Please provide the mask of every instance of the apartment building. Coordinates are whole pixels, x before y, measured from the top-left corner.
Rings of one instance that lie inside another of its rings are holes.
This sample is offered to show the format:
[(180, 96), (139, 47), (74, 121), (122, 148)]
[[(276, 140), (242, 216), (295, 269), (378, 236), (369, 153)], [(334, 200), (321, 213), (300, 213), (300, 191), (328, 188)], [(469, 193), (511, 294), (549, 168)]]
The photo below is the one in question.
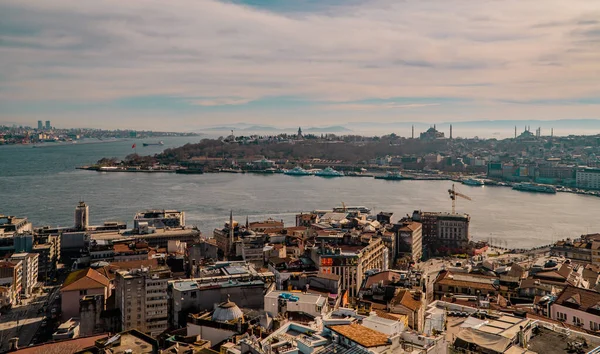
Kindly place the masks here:
[(22, 290), (23, 262), (20, 260), (14, 260), (12, 261), (0, 261), (0, 286), (10, 288), (11, 290), (12, 301), (10, 302), (13, 304), (17, 302), (18, 297)]
[(35, 286), (38, 282), (38, 261), (39, 255), (35, 253), (16, 253), (11, 256), (10, 260), (16, 262), (21, 261), (23, 270), (22, 273), (22, 280), (21, 293), (27, 296), (31, 295)]
[(589, 189), (600, 189), (600, 169), (596, 168), (583, 168), (581, 169), (577, 169), (576, 174), (576, 185), (578, 188)]
[(579, 288), (572, 286), (567, 286), (558, 296), (556, 300), (551, 306), (551, 318), (553, 319), (591, 331), (600, 331), (600, 293), (590, 290)]
[(319, 265), (320, 272), (327, 274), (334, 274), (339, 276), (342, 290), (348, 290), (348, 296), (354, 297), (357, 295), (367, 271), (376, 269), (381, 270), (387, 270), (388, 266), (388, 250), (381, 239), (377, 238), (372, 238), (367, 245), (350, 245), (344, 244), (333, 246), (323, 246), (320, 248), (314, 248), (311, 253), (311, 257), (315, 263)]
[(421, 223), (410, 220), (404, 220), (399, 223), (396, 235), (395, 250), (396, 253), (394, 259), (398, 260), (405, 257), (415, 262), (421, 260), (423, 253), (423, 239), (422, 232), (423, 228)]
[(146, 268), (138, 268), (140, 269), (122, 270), (117, 272), (115, 280), (115, 290), (116, 304), (121, 310), (121, 322), (123, 331), (135, 329), (152, 336), (156, 336), (168, 328), (168, 309), (167, 288), (168, 282), (171, 278), (171, 271), (167, 268), (158, 268), (154, 269)]

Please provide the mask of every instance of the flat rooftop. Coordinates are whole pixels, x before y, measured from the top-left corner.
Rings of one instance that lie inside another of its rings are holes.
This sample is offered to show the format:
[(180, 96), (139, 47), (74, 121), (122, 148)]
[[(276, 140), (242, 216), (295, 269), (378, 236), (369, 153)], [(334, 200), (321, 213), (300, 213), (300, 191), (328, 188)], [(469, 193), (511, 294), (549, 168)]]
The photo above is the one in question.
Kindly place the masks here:
[(288, 294), (298, 298), (297, 302), (305, 303), (309, 304), (322, 305), (327, 301), (327, 298), (319, 294), (304, 293), (298, 292), (293, 292), (274, 290), (265, 295), (265, 299), (272, 299), (277, 300), (281, 294)]
[(559, 332), (552, 331), (548, 329), (540, 327), (538, 334), (533, 336), (528, 343), (528, 349), (537, 353), (551, 353), (555, 354), (568, 353), (572, 353), (577, 352), (569, 348), (569, 344), (574, 345), (581, 345), (583, 352), (587, 353), (600, 346), (600, 337), (588, 335), (584, 337), (578, 332), (569, 331), (569, 335)]

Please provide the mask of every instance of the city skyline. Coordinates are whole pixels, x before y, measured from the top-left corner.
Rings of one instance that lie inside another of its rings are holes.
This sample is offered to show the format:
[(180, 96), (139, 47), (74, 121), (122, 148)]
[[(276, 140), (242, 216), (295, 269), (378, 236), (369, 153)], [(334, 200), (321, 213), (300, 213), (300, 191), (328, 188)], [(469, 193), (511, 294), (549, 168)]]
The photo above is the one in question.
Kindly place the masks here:
[(4, 65), (0, 71), (0, 123), (32, 126), (39, 120), (50, 120), (58, 127), (127, 128), (187, 131), (204, 126), (247, 122), (279, 126), (310, 126), (341, 125), (351, 122), (452, 122), (486, 120), (567, 119), (597, 118), (600, 90), (597, 77), (600, 50), (594, 45), (600, 38), (597, 4), (593, 1), (534, 1), (526, 3), (515, 1), (477, 3), (462, 1), (395, 2), (391, 1), (303, 1), (285, 5), (268, 1), (181, 1), (167, 4), (159, 1), (82, 3), (66, 0), (50, 2), (6, 0), (0, 6), (0, 53)]

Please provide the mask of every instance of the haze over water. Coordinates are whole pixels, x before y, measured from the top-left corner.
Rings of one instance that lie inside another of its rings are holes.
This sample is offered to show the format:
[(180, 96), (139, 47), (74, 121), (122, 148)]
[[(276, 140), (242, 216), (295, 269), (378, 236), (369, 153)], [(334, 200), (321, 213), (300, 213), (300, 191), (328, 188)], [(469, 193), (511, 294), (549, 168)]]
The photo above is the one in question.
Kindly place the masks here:
[[(451, 211), (451, 202), (446, 191), (453, 183), (446, 181), (386, 181), (367, 178), (349, 178), (327, 179), (316, 177), (294, 177), (282, 175), (224, 174), (187, 175), (128, 173), (103, 173), (75, 170), (77, 166), (91, 164), (103, 157), (123, 157), (133, 152), (131, 145), (136, 142), (139, 154), (154, 154), (166, 148), (197, 141), (198, 137), (183, 138), (157, 138), (145, 141), (164, 140), (165, 146), (142, 147), (142, 140), (133, 140), (93, 144), (80, 144), (34, 148), (27, 146), (0, 146), (0, 214), (26, 216), (36, 225), (71, 226), (75, 206), (80, 198), (90, 205), (91, 223), (96, 224), (111, 220), (126, 221), (131, 227), (134, 212), (147, 208), (172, 208), (185, 210), (188, 224), (198, 226), (205, 235), (210, 236), (214, 227), (221, 227), (232, 209), (236, 220), (244, 222), (247, 214), (251, 221), (271, 217), (284, 220), (287, 225), (293, 225), (296, 212), (340, 206), (343, 201), (348, 205), (362, 205), (372, 208), (373, 212), (392, 211), (397, 219), (417, 209), (429, 211)], [(547, 244), (556, 240), (600, 231), (600, 222), (596, 216), (600, 206), (600, 198), (563, 193), (548, 195), (520, 192), (501, 187), (473, 187), (457, 185), (461, 192), (470, 196), (474, 201), (458, 200), (457, 211), (469, 213), (472, 217), (471, 232), (473, 239), (494, 240), (494, 244), (512, 247), (530, 247)]]

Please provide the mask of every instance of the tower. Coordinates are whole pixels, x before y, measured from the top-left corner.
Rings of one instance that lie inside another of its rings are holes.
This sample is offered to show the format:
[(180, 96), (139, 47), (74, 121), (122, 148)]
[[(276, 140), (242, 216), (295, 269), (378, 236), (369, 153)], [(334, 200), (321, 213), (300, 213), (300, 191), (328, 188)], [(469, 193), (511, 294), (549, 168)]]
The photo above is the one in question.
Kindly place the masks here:
[(515, 126), (514, 133), (514, 138), (517, 138), (517, 126)]
[(450, 124), (449, 139), (452, 139), (453, 137), (452, 125)]
[(302, 137), (302, 132), (301, 127), (298, 128), (298, 132), (297, 134), (298, 138)]
[(81, 200), (75, 210), (75, 229), (82, 231), (87, 229), (89, 226), (89, 207), (82, 201)]
[(224, 256), (228, 256), (234, 243), (234, 232), (233, 217), (232, 210), (230, 210), (229, 232), (229, 246), (227, 250), (227, 254)]
[(414, 125), (412, 125), (412, 139), (414, 139)]
[(553, 137), (553, 128), (551, 128), (551, 137)]
[(52, 129), (51, 128), (51, 123), (48, 119), (45, 123), (45, 128), (48, 130)]
[(43, 130), (43, 124), (42, 120), (38, 120), (38, 130)]

